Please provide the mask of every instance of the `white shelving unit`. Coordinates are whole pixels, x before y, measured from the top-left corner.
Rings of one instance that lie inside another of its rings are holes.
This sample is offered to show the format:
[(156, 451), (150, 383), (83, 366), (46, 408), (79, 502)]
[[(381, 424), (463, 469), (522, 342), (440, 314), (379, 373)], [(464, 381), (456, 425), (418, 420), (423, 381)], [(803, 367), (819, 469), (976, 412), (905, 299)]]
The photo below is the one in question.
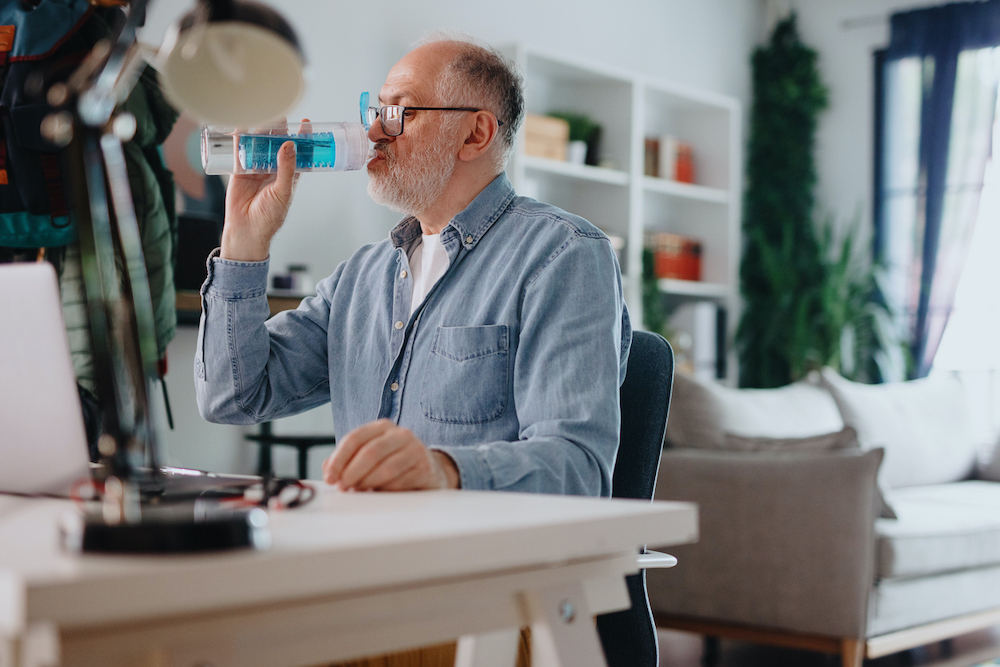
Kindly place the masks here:
[[(642, 324), (642, 250), (645, 231), (674, 232), (702, 240), (702, 281), (658, 280), (659, 289), (671, 299), (683, 301), (712, 301), (726, 308), (729, 332), (738, 318), (738, 268), (740, 249), (741, 149), (739, 101), (729, 97), (702, 91), (517, 44), (506, 51), (524, 71), (527, 113), (544, 114), (554, 111), (584, 112), (601, 125), (601, 167), (578, 165), (523, 155), (523, 134), (508, 172), (518, 192), (553, 204), (589, 220), (609, 234), (626, 239), (622, 265), (628, 305), (636, 327)], [(693, 146), (696, 185), (650, 177), (644, 174), (644, 138), (670, 134)], [(727, 353), (730, 378), (734, 376), (734, 356)]]

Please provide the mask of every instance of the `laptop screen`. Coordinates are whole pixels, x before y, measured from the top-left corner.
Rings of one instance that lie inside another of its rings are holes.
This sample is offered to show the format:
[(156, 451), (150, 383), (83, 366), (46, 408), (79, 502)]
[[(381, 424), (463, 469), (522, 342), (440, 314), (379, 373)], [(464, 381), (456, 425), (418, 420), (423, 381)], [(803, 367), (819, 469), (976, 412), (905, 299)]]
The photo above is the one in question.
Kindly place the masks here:
[(55, 271), (49, 263), (0, 264), (0, 267), (0, 436), (0, 492), (67, 494), (73, 482), (88, 476), (89, 459), (83, 420), (62, 312)]

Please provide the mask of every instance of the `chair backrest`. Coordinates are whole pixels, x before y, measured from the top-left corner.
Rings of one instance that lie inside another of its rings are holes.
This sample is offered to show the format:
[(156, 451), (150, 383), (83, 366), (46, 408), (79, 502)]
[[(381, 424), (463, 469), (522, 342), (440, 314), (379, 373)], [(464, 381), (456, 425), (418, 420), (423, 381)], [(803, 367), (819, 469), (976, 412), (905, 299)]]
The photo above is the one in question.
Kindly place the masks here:
[[(667, 420), (673, 377), (673, 352), (668, 342), (656, 333), (636, 331), (633, 335), (625, 380), (620, 390), (621, 417), (620, 444), (613, 474), (612, 497), (652, 500)], [(656, 630), (647, 599), (645, 573), (644, 569), (639, 574), (626, 576), (626, 584), (632, 604), (629, 609), (597, 616), (597, 626), (608, 667), (655, 667), (659, 663)]]
[(626, 378), (620, 390), (621, 418), (620, 443), (613, 475), (612, 496), (619, 498), (652, 499), (667, 420), (673, 380), (674, 356), (670, 344), (660, 335), (645, 331), (634, 331), (627, 366)]

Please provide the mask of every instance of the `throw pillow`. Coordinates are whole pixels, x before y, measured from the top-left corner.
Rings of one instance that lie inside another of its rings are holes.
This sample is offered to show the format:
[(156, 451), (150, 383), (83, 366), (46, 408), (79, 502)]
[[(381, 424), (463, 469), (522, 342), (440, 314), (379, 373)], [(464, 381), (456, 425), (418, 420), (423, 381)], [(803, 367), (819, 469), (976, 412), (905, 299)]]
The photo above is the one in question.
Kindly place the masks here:
[(801, 438), (833, 433), (841, 430), (844, 425), (836, 404), (826, 391), (807, 382), (799, 382), (777, 389), (734, 389), (712, 382), (703, 382), (682, 373), (676, 373), (674, 380), (670, 414), (665, 438), (672, 446), (717, 449), (727, 449), (726, 439), (727, 435), (751, 438)]
[(827, 367), (822, 373), (822, 381), (834, 397), (845, 423), (856, 429), (861, 448), (865, 450), (881, 447), (885, 448), (885, 457), (879, 472), (880, 485), (884, 488), (892, 488), (952, 482), (967, 478), (976, 463), (977, 444), (969, 426), (963, 387), (957, 377), (947, 374), (906, 382), (869, 385), (849, 381)]
[(725, 449), (746, 452), (805, 452), (830, 451), (859, 447), (856, 432), (852, 427), (845, 427), (842, 431), (800, 438), (776, 438), (740, 436), (732, 434), (725, 434)]
[[(744, 437), (727, 434), (725, 438), (728, 449), (735, 451), (774, 454), (786, 453), (795, 454), (814, 452), (859, 449), (859, 445), (856, 430), (849, 426), (837, 432), (803, 438), (778, 438)], [(881, 518), (896, 519), (898, 515), (885, 499), (880, 487), (876, 487), (875, 507), (877, 516)]]

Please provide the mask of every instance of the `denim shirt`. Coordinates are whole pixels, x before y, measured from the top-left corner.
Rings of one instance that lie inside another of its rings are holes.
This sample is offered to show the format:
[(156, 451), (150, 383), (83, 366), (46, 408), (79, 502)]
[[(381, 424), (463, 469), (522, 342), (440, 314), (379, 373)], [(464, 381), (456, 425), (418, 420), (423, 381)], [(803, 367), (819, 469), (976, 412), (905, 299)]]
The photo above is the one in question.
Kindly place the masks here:
[(202, 288), (202, 314), (195, 364), (197, 398), (201, 416), (216, 423), (251, 424), (300, 412), (330, 402), (337, 439), (360, 425), (383, 417), (409, 429), (429, 447), (443, 451), (456, 461), (462, 488), (609, 496), (619, 437), (619, 388), (624, 376), (631, 334), (617, 260), (607, 236), (584, 219), (516, 194), (502, 173), (441, 231), (450, 267), (410, 317), (412, 282), (407, 254), (422, 235), (418, 220), (408, 216), (393, 229), (388, 240), (362, 247), (317, 286), (317, 296), (306, 298), (297, 309), (268, 318), (267, 262), (242, 262), (210, 258), (208, 277)]

